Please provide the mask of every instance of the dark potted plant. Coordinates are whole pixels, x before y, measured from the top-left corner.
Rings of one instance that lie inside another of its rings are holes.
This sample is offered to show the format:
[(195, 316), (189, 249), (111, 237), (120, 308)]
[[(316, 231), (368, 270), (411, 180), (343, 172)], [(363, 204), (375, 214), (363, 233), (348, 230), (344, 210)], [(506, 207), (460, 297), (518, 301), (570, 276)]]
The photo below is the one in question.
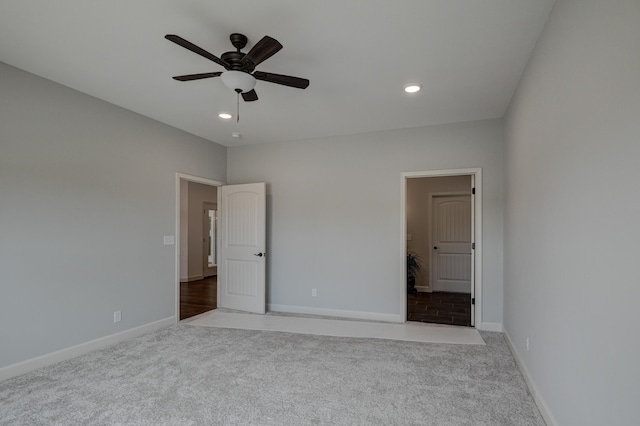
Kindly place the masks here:
[(421, 260), (417, 254), (410, 252), (407, 255), (407, 294), (417, 294), (417, 289), (415, 288), (416, 280), (416, 276), (418, 272), (421, 268)]

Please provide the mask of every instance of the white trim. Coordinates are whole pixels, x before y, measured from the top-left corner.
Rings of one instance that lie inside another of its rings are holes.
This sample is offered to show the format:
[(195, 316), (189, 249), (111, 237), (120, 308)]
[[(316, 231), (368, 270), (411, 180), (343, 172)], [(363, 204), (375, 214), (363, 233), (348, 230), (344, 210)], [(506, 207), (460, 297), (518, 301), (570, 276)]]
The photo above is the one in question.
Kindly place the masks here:
[(189, 282), (196, 281), (204, 279), (204, 275), (195, 275), (193, 276), (180, 278), (180, 282), (184, 283), (185, 282)]
[(176, 318), (172, 316), (167, 318), (150, 323), (93, 340), (73, 346), (24, 361), (0, 368), (0, 381), (14, 377), (45, 366), (79, 356), (92, 351), (151, 332), (176, 323)]
[(346, 318), (398, 323), (404, 323), (404, 318), (396, 314), (389, 314), (372, 312), (340, 310), (336, 309), (323, 308), (275, 304), (267, 304), (267, 311), (277, 312), (326, 316), (338, 318)]
[(482, 322), (478, 328), (483, 331), (498, 332), (503, 332), (503, 324), (501, 323), (487, 322)]
[(558, 426), (559, 424), (550, 410), (544, 399), (539, 392), (526, 366), (515, 347), (515, 346), (505, 328), (504, 333), (509, 347), (513, 355), (517, 365), (526, 383), (530, 393), (537, 407), (547, 426)]
[(431, 290), (430, 286), (420, 286), (416, 285), (415, 287), (418, 292), (431, 292)]
[[(405, 265), (406, 259), (406, 183), (409, 178), (448, 176), (471, 175), (474, 177), (476, 190), (475, 197), (475, 213), (474, 224), (476, 248), (474, 252), (475, 259), (474, 266), (474, 280), (475, 310), (474, 327), (478, 328), (482, 323), (482, 254), (482, 168), (468, 168), (466, 169), (454, 169), (430, 171), (404, 172), (401, 173), (401, 209), (400, 213), (401, 231), (400, 235), (401, 243), (400, 249), (401, 257), (401, 265)], [(406, 272), (404, 268), (401, 268), (401, 289), (399, 287), (401, 304), (400, 310), (402, 321), (406, 320), (407, 307), (406, 286)]]
[[(471, 213), (472, 217), (471, 228), (472, 240), (476, 235), (476, 225), (475, 221), (476, 209), (476, 197), (475, 193), (478, 192), (475, 190), (476, 182), (476, 175), (471, 175), (471, 193), (470, 197), (471, 207)], [(471, 264), (473, 265), (471, 269), (471, 295), (472, 301), (475, 301), (476, 293), (475, 285), (476, 281), (476, 273), (475, 269), (476, 259), (476, 250), (472, 248), (471, 253)], [(475, 313), (476, 315), (476, 307), (475, 303), (471, 303), (471, 326), (475, 327), (477, 323)]]
[[(181, 279), (180, 276), (180, 180), (183, 179), (187, 181), (199, 183), (217, 187), (225, 185), (225, 183), (209, 179), (177, 172), (176, 173), (176, 179), (175, 183), (176, 187), (176, 193), (175, 216), (176, 217), (175, 230), (176, 239), (175, 244), (175, 274), (174, 278), (175, 284), (175, 291), (174, 296), (175, 300), (174, 307), (174, 318), (179, 322), (180, 286)], [(219, 195), (220, 191), (218, 191), (218, 198), (217, 202), (219, 203)], [(218, 298), (219, 296), (219, 288), (218, 290)]]

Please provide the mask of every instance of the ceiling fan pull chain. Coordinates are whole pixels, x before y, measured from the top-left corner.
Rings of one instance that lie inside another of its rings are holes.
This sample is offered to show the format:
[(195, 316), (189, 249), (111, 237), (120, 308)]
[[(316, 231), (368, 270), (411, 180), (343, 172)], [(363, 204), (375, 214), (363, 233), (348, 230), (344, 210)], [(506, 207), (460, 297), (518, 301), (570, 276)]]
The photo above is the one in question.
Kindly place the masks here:
[(236, 113), (237, 120), (236, 122), (238, 125), (239, 121), (239, 102), (240, 92), (237, 92), (237, 115)]

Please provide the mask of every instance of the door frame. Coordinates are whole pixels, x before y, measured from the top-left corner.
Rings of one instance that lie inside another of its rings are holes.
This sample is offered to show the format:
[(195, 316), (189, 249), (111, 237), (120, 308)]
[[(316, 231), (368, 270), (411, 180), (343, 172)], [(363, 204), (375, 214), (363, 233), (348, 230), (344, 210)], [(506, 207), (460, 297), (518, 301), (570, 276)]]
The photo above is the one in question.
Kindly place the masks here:
[(401, 194), (400, 217), (401, 224), (400, 243), (400, 251), (401, 276), (399, 290), (401, 304), (400, 309), (402, 322), (406, 322), (407, 310), (407, 284), (405, 267), (406, 263), (407, 247), (406, 237), (407, 229), (406, 207), (407, 193), (407, 179), (415, 178), (472, 175), (472, 184), (475, 189), (475, 197), (472, 196), (472, 205), (474, 216), (472, 227), (473, 234), (472, 238), (476, 248), (473, 252), (472, 283), (472, 295), (475, 299), (475, 304), (472, 308), (473, 315), (472, 322), (474, 328), (481, 329), (482, 321), (482, 208), (482, 168), (466, 168), (464, 169), (432, 170), (401, 173)]
[[(226, 183), (197, 176), (177, 172), (175, 179), (176, 194), (175, 205), (175, 215), (176, 219), (175, 226), (175, 233), (176, 237), (174, 242), (175, 264), (175, 275), (174, 279), (175, 283), (175, 291), (174, 295), (175, 301), (174, 305), (176, 322), (180, 322), (180, 243), (181, 239), (180, 230), (180, 202), (181, 198), (180, 187), (180, 181), (182, 180), (199, 183), (207, 185), (219, 187), (227, 184)], [(217, 203), (219, 204), (220, 195), (220, 191), (218, 191)], [(219, 252), (219, 241), (217, 241), (217, 249)]]

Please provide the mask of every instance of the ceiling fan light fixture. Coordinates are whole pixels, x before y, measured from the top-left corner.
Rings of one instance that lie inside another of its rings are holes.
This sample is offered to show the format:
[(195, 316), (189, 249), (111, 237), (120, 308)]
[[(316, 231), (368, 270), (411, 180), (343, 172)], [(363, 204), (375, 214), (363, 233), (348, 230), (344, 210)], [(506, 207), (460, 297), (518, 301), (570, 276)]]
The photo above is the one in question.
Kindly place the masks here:
[(404, 87), (404, 91), (408, 93), (415, 93), (421, 90), (422, 86), (421, 84), (409, 84)]
[(222, 112), (224, 113), (219, 113), (218, 116), (222, 119), (227, 120), (232, 118), (232, 115), (228, 113), (226, 113)]
[(223, 72), (221, 76), (222, 82), (229, 88), (237, 92), (245, 93), (251, 91), (254, 87), (256, 83), (256, 79), (251, 75), (245, 72), (241, 71), (232, 70)]

